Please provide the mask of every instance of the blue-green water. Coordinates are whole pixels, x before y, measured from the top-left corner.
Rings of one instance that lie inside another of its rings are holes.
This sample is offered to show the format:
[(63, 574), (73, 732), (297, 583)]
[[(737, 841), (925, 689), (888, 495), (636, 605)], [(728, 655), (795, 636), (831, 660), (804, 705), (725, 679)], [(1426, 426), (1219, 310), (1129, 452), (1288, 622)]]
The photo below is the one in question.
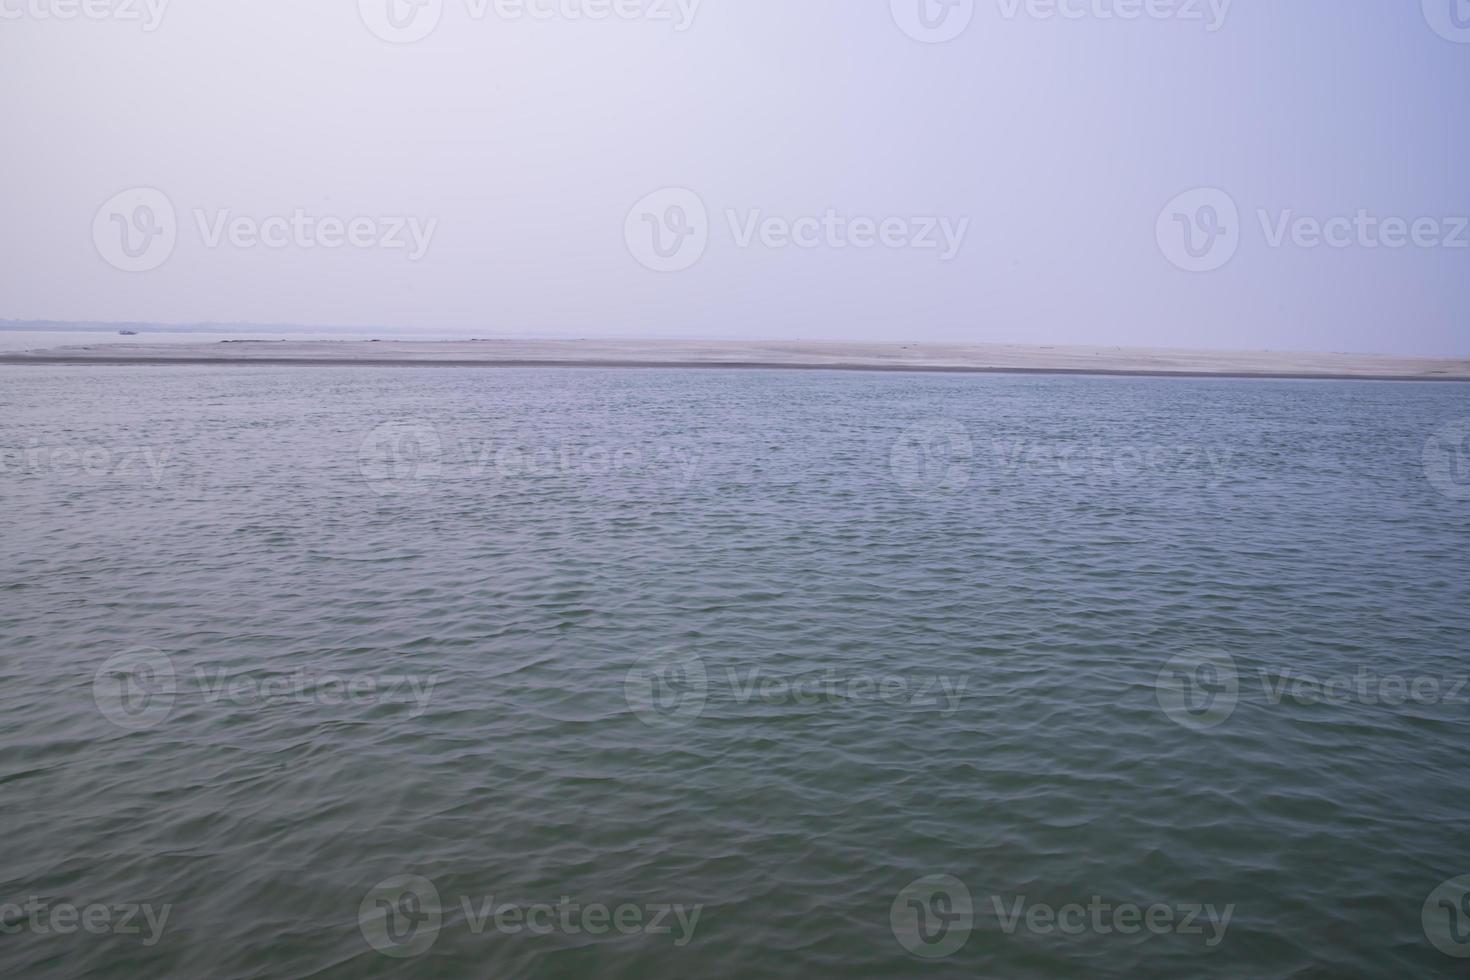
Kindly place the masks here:
[(0, 575), (0, 971), (24, 977), (678, 977), (1463, 976), (1470, 950), (1470, 793), (1470, 442), (1470, 387), (1437, 385), (710, 371), (0, 368), (0, 488), (6, 513)]

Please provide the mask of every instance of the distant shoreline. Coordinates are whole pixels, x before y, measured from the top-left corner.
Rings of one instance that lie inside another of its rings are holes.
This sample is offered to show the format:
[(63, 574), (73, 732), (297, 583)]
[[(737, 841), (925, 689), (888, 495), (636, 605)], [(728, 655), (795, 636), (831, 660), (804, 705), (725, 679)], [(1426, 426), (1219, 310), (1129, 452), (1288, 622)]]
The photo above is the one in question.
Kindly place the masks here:
[(1371, 355), (989, 345), (893, 344), (779, 342), (474, 340), (468, 341), (393, 341), (260, 341), (177, 344), (117, 343), (0, 354), (0, 366), (80, 366), (376, 367), (799, 370), (965, 374), (1077, 375), (1127, 377), (1289, 380), (1470, 381), (1470, 359), (1402, 358)]
[(269, 359), (103, 357), (83, 359), (59, 357), (0, 355), (0, 366), (208, 366), (231, 367), (368, 367), (391, 368), (509, 368), (660, 369), (828, 371), (888, 373), (1004, 374), (1242, 380), (1325, 380), (1329, 381), (1470, 382), (1470, 377), (1300, 373), (1237, 373), (1146, 370), (1001, 367), (872, 365), (864, 364), (793, 364), (789, 363), (601, 360), (562, 360), (442, 361), (351, 359), (336, 360), (279, 358)]

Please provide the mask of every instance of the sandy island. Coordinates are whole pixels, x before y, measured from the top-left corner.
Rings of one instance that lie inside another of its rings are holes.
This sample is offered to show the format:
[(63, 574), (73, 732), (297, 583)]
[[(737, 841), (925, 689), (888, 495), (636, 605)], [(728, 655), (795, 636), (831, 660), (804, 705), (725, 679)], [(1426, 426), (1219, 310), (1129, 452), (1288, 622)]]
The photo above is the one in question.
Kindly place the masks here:
[(379, 341), (226, 341), (179, 344), (128, 343), (67, 347), (0, 355), (0, 365), (206, 365), (235, 366), (723, 368), (1120, 375), (1131, 376), (1470, 381), (1470, 360), (1351, 354), (1096, 347), (749, 341), (491, 339), (439, 342), (387, 339)]

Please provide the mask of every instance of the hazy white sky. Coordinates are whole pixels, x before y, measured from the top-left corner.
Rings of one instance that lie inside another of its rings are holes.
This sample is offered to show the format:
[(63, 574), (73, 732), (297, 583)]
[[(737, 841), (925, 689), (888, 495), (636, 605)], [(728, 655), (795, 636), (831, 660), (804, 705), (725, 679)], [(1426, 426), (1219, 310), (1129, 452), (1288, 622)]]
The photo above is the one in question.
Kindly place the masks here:
[(1470, 0), (455, 0), (0, 0), (0, 215), (0, 318), (287, 323), (550, 334), (1098, 343), (1470, 354), (1470, 324)]

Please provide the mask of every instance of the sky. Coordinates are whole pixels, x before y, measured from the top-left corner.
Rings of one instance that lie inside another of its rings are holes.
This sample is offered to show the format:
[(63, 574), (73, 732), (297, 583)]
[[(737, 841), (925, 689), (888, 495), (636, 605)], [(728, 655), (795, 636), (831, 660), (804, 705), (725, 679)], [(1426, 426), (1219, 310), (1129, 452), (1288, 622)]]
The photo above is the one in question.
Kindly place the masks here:
[(407, 328), (434, 334), (877, 340), (1470, 354), (1470, 0), (312, 0), (0, 0), (0, 319), (258, 323)]

